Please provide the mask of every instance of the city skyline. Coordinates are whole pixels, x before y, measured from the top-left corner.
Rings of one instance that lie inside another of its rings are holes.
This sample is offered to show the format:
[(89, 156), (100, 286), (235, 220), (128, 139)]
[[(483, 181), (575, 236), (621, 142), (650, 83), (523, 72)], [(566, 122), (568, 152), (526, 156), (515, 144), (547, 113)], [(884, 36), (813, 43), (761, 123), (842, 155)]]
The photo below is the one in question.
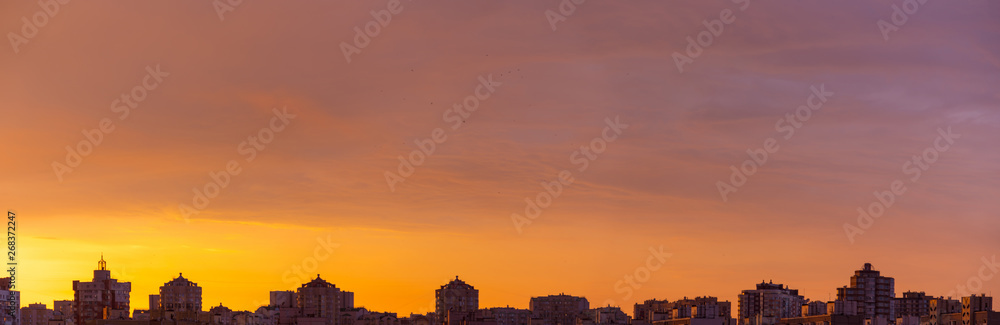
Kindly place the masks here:
[[(528, 306), (531, 297), (562, 293), (588, 297), (591, 307), (636, 304), (644, 300), (707, 296), (738, 304), (739, 295), (764, 280), (788, 285), (806, 298), (831, 301), (866, 262), (894, 279), (896, 294), (916, 289), (939, 297), (954, 292), (1000, 293), (1000, 199), (1000, 92), (1000, 0), (849, 0), (831, 1), (687, 0), (667, 1), (525, 0), (493, 1), (388, 0), (210, 1), (33, 0), (0, 2), (0, 146), (0, 202), (8, 211), (9, 281), (23, 304), (71, 299), (75, 280), (88, 282), (102, 253), (111, 277), (130, 283), (131, 308), (148, 305), (146, 297), (179, 273), (202, 288), (203, 305), (245, 310), (268, 301), (270, 290), (294, 290), (317, 275), (356, 295), (354, 305), (403, 314), (436, 310), (434, 292), (457, 275), (480, 291), (478, 306)], [(857, 288), (846, 295), (883, 304), (886, 296)], [(616, 320), (622, 315), (605, 309), (592, 317)]]
[[(264, 300), (261, 305), (251, 305), (250, 308), (242, 308), (232, 305), (228, 305), (223, 301), (219, 301), (217, 305), (224, 305), (234, 310), (245, 310), (253, 312), (259, 307), (266, 306), (275, 298), (271, 297), (272, 292), (304, 287), (309, 283), (320, 279), (321, 274), (317, 274), (314, 278), (310, 278), (309, 280), (290, 288), (271, 288), (262, 294), (269, 297)], [(898, 297), (902, 298), (904, 293), (926, 293), (928, 297), (941, 297), (951, 299), (957, 299), (964, 296), (985, 294), (986, 295), (992, 297), (991, 293), (979, 291), (959, 291), (953, 292), (958, 295), (949, 296), (944, 294), (938, 294), (918, 288), (913, 288), (898, 292)], [(667, 300), (692, 299), (698, 297), (716, 297), (729, 303), (736, 304), (739, 308), (740, 299), (731, 300), (724, 296), (718, 296), (705, 294), (706, 295), (676, 296), (678, 297), (657, 295), (657, 296), (642, 297), (633, 304), (638, 304), (650, 300), (666, 299)], [(403, 312), (392, 310), (382, 309), (358, 303), (354, 303), (355, 300), (352, 292), (352, 303), (354, 306), (367, 308), (372, 311), (396, 313), (401, 317), (411, 314), (425, 314), (429, 312), (435, 312), (434, 308), (428, 309), (423, 308), (417, 311)], [(760, 284), (756, 284), (758, 289), (765, 288), (772, 288), (769, 286), (783, 286), (784, 290), (790, 289), (795, 292), (802, 291), (783, 282), (775, 283), (773, 278), (768, 280), (763, 280)], [(525, 309), (530, 306), (526, 302), (524, 305), (507, 303), (502, 305), (493, 305), (479, 306), (473, 309), (479, 309), (503, 307), (512, 307)], [(183, 277), (183, 272), (178, 272), (177, 276), (169, 278), (164, 285), (172, 285), (177, 281), (188, 282), (193, 281)], [(149, 305), (142, 309), (136, 306), (135, 301), (146, 301), (141, 298), (147, 295), (133, 295), (133, 297), (140, 297), (139, 299), (133, 299), (130, 307), (129, 316), (135, 309), (146, 310), (150, 310)], [(635, 317), (632, 313), (632, 304), (626, 304), (622, 305), (612, 305), (609, 307), (620, 307), (628, 316)], [(804, 302), (825, 302), (837, 299), (835, 294), (833, 299), (826, 299), (812, 298), (804, 295)], [(871, 263), (865, 263), (862, 269), (855, 270), (855, 272), (869, 271), (878, 272)], [(530, 301), (538, 297), (558, 295), (565, 295), (565, 291), (559, 291), (559, 293), (552, 293), (527, 297), (526, 300)], [(607, 307), (604, 305), (590, 301), (590, 306), (594, 308)], [(196, 310), (202, 310), (201, 306), (214, 306), (217, 304), (211, 304), (199, 303)], [(839, 288), (852, 286), (848, 280), (846, 284), (832, 289), (835, 293)], [(586, 298), (586, 295), (572, 293), (567, 296)], [(105, 263), (102, 254), (98, 269), (100, 269)], [(199, 288), (197, 292), (199, 298), (202, 298), (202, 288)], [(460, 276), (456, 276), (452, 281), (457, 281), (464, 283), (460, 280)], [(736, 290), (745, 292), (752, 289), (742, 289)], [(993, 266), (1000, 270), (1000, 263)], [(344, 290), (349, 289), (341, 285), (340, 290)], [(739, 318), (738, 314), (734, 313), (733, 318)], [(351, 287), (353, 293), (359, 291)], [(52, 301), (66, 300), (68, 299), (55, 299)], [(33, 303), (39, 303), (46, 304), (46, 302), (30, 302)], [(149, 295), (158, 294), (160, 292), (154, 292)], [(338, 283), (334, 280), (332, 284), (336, 285)], [(893, 295), (896, 296), (897, 292), (892, 291)], [(365, 297), (363, 291), (360, 297)], [(476, 290), (478, 296), (480, 290)], [(846, 277), (849, 281), (851, 277)], [(71, 296), (68, 300), (73, 300)], [(434, 298), (429, 299), (433, 302)], [(793, 309), (798, 310), (797, 306)], [(443, 284), (441, 288), (446, 287)]]

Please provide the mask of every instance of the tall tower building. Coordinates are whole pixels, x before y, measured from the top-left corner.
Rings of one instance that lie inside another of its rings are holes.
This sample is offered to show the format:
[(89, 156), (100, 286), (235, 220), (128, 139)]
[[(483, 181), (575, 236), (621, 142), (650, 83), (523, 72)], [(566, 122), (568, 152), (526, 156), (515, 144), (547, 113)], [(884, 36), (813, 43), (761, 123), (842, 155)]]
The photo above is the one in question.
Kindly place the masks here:
[(776, 324), (783, 318), (801, 317), (802, 307), (805, 303), (804, 297), (798, 294), (798, 290), (792, 290), (782, 284), (766, 283), (756, 284), (756, 290), (743, 290), (739, 297), (739, 313), (738, 324), (743, 325), (771, 325)]
[(119, 282), (111, 277), (102, 255), (101, 259), (98, 263), (98, 269), (94, 271), (92, 282), (81, 282), (77, 280), (73, 280), (74, 300), (74, 323), (78, 325), (90, 325), (101, 319), (119, 319), (128, 318), (129, 308), (129, 298), (131, 287), (131, 282)]
[(866, 263), (863, 269), (856, 271), (854, 276), (851, 277), (851, 283), (849, 287), (845, 286), (837, 289), (837, 301), (858, 301), (858, 315), (862, 316), (866, 319), (872, 319), (878, 317), (883, 317), (887, 319), (893, 316), (892, 307), (892, 301), (895, 296), (894, 287), (894, 278), (881, 276), (879, 271), (873, 270), (871, 263)]
[[(459, 316), (465, 317), (470, 316), (479, 309), (478, 294), (478, 290), (461, 280), (456, 276), (455, 280), (443, 285), (439, 289), (435, 291), (435, 302), (437, 322), (438, 324), (446, 322), (460, 322)], [(448, 317), (450, 312), (453, 317)]]
[(300, 311), (299, 323), (331, 325), (336, 325), (341, 305), (341, 290), (334, 285), (322, 279), (317, 274), (317, 278), (301, 286), (295, 294), (296, 306)]
[[(155, 298), (157, 305), (155, 308), (151, 306), (151, 318), (155, 320), (198, 321), (198, 315), (202, 310), (202, 289), (197, 284), (183, 277), (181, 272), (178, 277), (166, 283), (159, 288), (159, 295)], [(151, 294), (151, 303), (155, 300)]]

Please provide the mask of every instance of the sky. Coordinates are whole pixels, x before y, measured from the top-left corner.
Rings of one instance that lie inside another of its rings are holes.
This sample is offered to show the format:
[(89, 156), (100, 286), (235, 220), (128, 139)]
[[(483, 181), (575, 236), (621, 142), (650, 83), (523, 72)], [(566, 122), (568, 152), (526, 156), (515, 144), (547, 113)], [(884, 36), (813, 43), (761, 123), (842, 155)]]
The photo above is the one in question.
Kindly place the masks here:
[(630, 315), (635, 302), (711, 295), (736, 303), (738, 293), (765, 279), (788, 285), (810, 299), (826, 301), (866, 262), (896, 280), (896, 295), (913, 289), (937, 296), (1000, 292), (992, 260), (999, 253), (1000, 135), (1000, 2), (980, 0), (907, 3), (900, 1), (562, 1), (321, 1), (277, 2), (220, 0), (167, 2), (0, 2), (0, 30), (7, 36), (0, 57), (0, 203), (17, 215), (18, 284), (24, 305), (73, 298), (72, 280), (88, 281), (102, 254), (113, 276), (132, 285), (131, 308), (147, 309), (147, 296), (180, 274), (203, 287), (203, 305), (250, 310), (267, 303), (269, 290), (292, 290), (317, 275), (355, 294), (356, 305), (405, 315), (432, 311), (434, 290), (458, 276), (480, 290), (480, 306), (528, 307), (529, 297), (563, 293), (588, 297), (592, 306), (619, 305)]

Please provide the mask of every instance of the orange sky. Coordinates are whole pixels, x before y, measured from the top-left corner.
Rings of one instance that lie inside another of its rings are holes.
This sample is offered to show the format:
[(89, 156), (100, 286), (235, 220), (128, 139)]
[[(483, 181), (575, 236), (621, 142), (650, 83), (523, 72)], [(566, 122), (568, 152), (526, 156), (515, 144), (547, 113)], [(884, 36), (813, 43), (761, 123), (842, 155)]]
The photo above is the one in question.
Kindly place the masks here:
[[(292, 290), (302, 282), (286, 274), (324, 251), (320, 241), (338, 244), (311, 272), (356, 293), (356, 305), (405, 315), (432, 310), (433, 291), (457, 275), (480, 290), (481, 306), (526, 306), (531, 296), (563, 293), (586, 296), (593, 306), (612, 301), (631, 314), (635, 301), (714, 295), (736, 303), (736, 295), (763, 279), (787, 284), (812, 300), (828, 300), (865, 261), (896, 279), (896, 293), (915, 289), (942, 296), (976, 276), (985, 258), (997, 255), (1000, 114), (998, 110), (1000, 5), (988, 1), (928, 2), (885, 41), (876, 22), (891, 19), (893, 1), (751, 3), (744, 12), (735, 2), (586, 2), (553, 29), (544, 13), (559, 6), (555, 0), (491, 2), (402, 1), (400, 12), (348, 62), (341, 49), (389, 0), (284, 4), (247, 1), (220, 17), (209, 2), (166, 3), (91, 1), (66, 3), (26, 42), (0, 50), (0, 203), (18, 213), (21, 304), (72, 299), (72, 280), (89, 280), (102, 252), (114, 277), (132, 283), (132, 308), (147, 309), (147, 297), (180, 272), (203, 287), (203, 304), (250, 310), (266, 302), (270, 290)], [(870, 205), (895, 179), (904, 181), (908, 190), (852, 244), (843, 224), (857, 222), (857, 207)], [(724, 202), (716, 185), (772, 137), (781, 147)], [(511, 219), (565, 169), (575, 178), (520, 235)], [(672, 57), (724, 10), (733, 10), (735, 19), (680, 73)], [(440, 127), (448, 137), (392, 191), (384, 176)], [(201, 189), (233, 160), (241, 171), (200, 212), (185, 220), (179, 205), (192, 205), (193, 188)], [(71, 172), (57, 175), (52, 163), (66, 163), (67, 146), (76, 146), (106, 118), (115, 126)], [(797, 110), (820, 84), (834, 93), (789, 139), (775, 124)], [(962, 135), (914, 182), (903, 164), (935, 145), (938, 128)], [(22, 34), (23, 19), (44, 10), (35, 2), (0, 3), (0, 31)], [(645, 265), (652, 246), (673, 254), (627, 297), (619, 282)], [(629, 125), (581, 170), (579, 148), (602, 136), (608, 118)], [(294, 117), (250, 158), (244, 141), (272, 125), (273, 109), (285, 107)], [(458, 125), (452, 110), (491, 75), (496, 90)], [(146, 77), (145, 98), (123, 115), (122, 94), (132, 92), (156, 66), (163, 71), (154, 89)], [(1000, 287), (994, 278), (977, 291), (991, 293)]]

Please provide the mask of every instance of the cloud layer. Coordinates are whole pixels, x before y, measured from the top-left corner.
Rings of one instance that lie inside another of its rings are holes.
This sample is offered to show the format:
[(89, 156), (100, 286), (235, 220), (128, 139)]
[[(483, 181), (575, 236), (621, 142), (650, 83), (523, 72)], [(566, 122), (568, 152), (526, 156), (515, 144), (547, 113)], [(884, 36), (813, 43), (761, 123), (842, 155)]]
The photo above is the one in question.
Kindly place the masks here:
[[(400, 11), (347, 63), (342, 48), (391, 1), (276, 3), (244, 2), (221, 17), (208, 2), (170, 3), (68, 2), (27, 41), (0, 52), (0, 138), (0, 198), (20, 215), (25, 301), (71, 299), (71, 280), (87, 278), (101, 250), (107, 254), (110, 267), (133, 284), (133, 308), (145, 308), (145, 296), (179, 272), (205, 287), (205, 303), (248, 309), (267, 299), (266, 291), (296, 288), (288, 273), (312, 255), (318, 239), (330, 237), (341, 246), (311, 271), (357, 294), (358, 304), (403, 314), (430, 309), (434, 289), (457, 273), (481, 290), (483, 305), (526, 306), (529, 296), (565, 292), (625, 306), (649, 298), (716, 295), (728, 300), (763, 277), (791, 285), (812, 299), (824, 300), (867, 260), (897, 279), (897, 288), (942, 295), (975, 274), (982, 256), (996, 255), (998, 160), (999, 5), (990, 1), (927, 2), (885, 40), (876, 22), (892, 20), (894, 1), (765, 2), (689, 1), (584, 2), (553, 29), (544, 12), (559, 9), (560, 1), (453, 2), (403, 0)], [(906, 180), (908, 190), (852, 244), (843, 228), (896, 180)], [(563, 170), (572, 170), (575, 180), (519, 235), (511, 218)], [(780, 148), (724, 202), (716, 185), (773, 137)], [(440, 127), (448, 137), (392, 192), (384, 176)], [(649, 248), (664, 245), (674, 256), (629, 298), (615, 284), (644, 263)], [(185, 222), (180, 209), (233, 160), (242, 168), (205, 208)], [(727, 9), (735, 17), (681, 74), (673, 58)], [(75, 147), (107, 117), (115, 126), (71, 172), (57, 176), (52, 163), (66, 163), (67, 146)], [(914, 183), (903, 165), (933, 145), (940, 127), (961, 135)], [(602, 135), (606, 118), (617, 118), (629, 126), (581, 171), (573, 153)], [(250, 160), (240, 144), (269, 126), (274, 108), (285, 107), (296, 117)], [(834, 94), (787, 138), (775, 125), (795, 112), (821, 84)], [(114, 100), (142, 85), (148, 66), (170, 74), (124, 117)], [(0, 30), (22, 35), (23, 19), (45, 10), (34, 2), (0, 4)], [(490, 75), (497, 90), (466, 116), (453, 112)], [(982, 292), (1000, 287), (988, 281)]]

